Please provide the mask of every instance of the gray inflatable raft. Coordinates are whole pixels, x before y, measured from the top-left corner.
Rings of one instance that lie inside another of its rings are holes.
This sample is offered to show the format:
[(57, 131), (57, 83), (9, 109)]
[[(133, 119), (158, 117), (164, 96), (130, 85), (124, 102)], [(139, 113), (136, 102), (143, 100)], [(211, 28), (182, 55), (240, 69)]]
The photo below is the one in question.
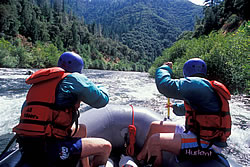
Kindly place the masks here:
[[(107, 105), (106, 107), (99, 109), (91, 109), (86, 111), (85, 112), (83, 108), (80, 118), (79, 123), (86, 124), (88, 136), (93, 137), (100, 137), (106, 139), (112, 143), (112, 149), (111, 158), (117, 165), (117, 161), (122, 154), (124, 154), (124, 145), (126, 140), (126, 136), (128, 136), (128, 126), (132, 124), (132, 107), (128, 105)], [(135, 155), (138, 154), (142, 147), (151, 123), (152, 122), (157, 120), (159, 121), (163, 121), (164, 117), (157, 113), (151, 111), (145, 108), (139, 107), (134, 107), (134, 123), (136, 130)], [(179, 163), (176, 161), (176, 157), (172, 154), (167, 152), (163, 152), (164, 166), (175, 167), (224, 167), (229, 164), (227, 160), (225, 160), (226, 165), (221, 162), (214, 160), (201, 163), (189, 162), (183, 162)], [(136, 161), (135, 157), (132, 158)]]
[[(87, 128), (87, 132), (89, 137), (100, 137), (105, 139), (111, 142), (112, 146), (112, 150), (110, 158), (114, 161), (114, 167), (117, 167), (119, 162), (120, 156), (125, 153), (125, 146), (126, 136), (128, 136), (128, 126), (132, 124), (132, 107), (128, 105), (110, 105), (110, 104), (105, 107), (100, 109), (88, 108), (90, 107), (81, 108), (80, 113), (79, 123), (85, 124)], [(136, 128), (135, 156), (138, 154), (142, 147), (151, 123), (152, 122), (158, 120), (163, 121), (163, 116), (149, 110), (145, 108), (139, 107), (134, 107), (134, 124)], [(201, 163), (189, 162), (189, 161), (178, 163), (174, 155), (167, 152), (163, 152), (163, 166), (174, 167), (225, 167), (226, 165), (222, 163), (215, 160), (205, 162)], [(21, 158), (21, 154), (19, 150), (11, 151), (4, 159), (0, 160), (0, 167), (14, 167)], [(238, 165), (232, 161), (228, 162), (230, 161), (224, 160), (233, 167), (238, 167)], [(132, 157), (138, 166), (145, 166), (149, 164), (142, 165), (137, 162), (135, 157)]]

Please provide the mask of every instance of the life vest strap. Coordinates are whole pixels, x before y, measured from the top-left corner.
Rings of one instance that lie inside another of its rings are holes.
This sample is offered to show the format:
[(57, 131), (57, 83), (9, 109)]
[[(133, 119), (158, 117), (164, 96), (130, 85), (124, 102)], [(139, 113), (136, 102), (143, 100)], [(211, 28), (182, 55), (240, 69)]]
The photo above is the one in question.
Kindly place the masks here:
[(185, 111), (189, 114), (193, 114), (191, 113), (195, 112), (195, 115), (215, 115), (222, 116), (222, 117), (227, 115), (231, 115), (230, 114), (229, 112), (220, 112), (222, 111), (214, 112), (206, 111), (208, 112), (201, 111), (203, 112), (199, 111)]
[(78, 119), (80, 115), (80, 113), (78, 109), (73, 115), (72, 122), (72, 126), (75, 122), (75, 129), (72, 135), (73, 137), (75, 135), (78, 130), (79, 125), (78, 120)]
[[(210, 131), (214, 131), (218, 130), (226, 132), (230, 132), (232, 130), (230, 128), (226, 128), (212, 127), (199, 126), (199, 129), (204, 130)], [(196, 126), (189, 125), (189, 128), (188, 129), (194, 128)]]
[(32, 101), (34, 102), (30, 102), (26, 105), (28, 106), (33, 105), (38, 105), (43, 106), (53, 109), (57, 108), (55, 106), (55, 105), (56, 104), (44, 102)]
[(231, 130), (230, 128), (220, 128), (216, 127), (218, 128), (212, 127), (207, 127), (201, 126), (200, 128), (203, 130), (207, 130), (214, 131), (218, 130), (226, 132), (228, 131), (232, 131)]
[(62, 110), (63, 112), (64, 109), (60, 107), (53, 103), (42, 102), (36, 101), (31, 101), (33, 102), (29, 102), (27, 105), (27, 106), (32, 105), (38, 105), (47, 107), (54, 110)]
[(51, 121), (44, 121), (34, 120), (22, 119), (21, 118), (20, 123), (31, 124), (41, 125), (45, 126), (46, 125), (50, 125), (50, 124), (55, 128), (63, 130), (65, 130), (69, 127), (65, 126), (64, 126), (57, 124), (55, 124)]

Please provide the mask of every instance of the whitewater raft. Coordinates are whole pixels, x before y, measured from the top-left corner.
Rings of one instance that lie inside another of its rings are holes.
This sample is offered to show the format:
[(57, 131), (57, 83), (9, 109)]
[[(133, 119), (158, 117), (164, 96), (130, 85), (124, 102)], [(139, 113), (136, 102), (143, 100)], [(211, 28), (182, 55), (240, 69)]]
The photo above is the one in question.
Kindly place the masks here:
[[(89, 137), (100, 137), (105, 139), (111, 142), (112, 146), (112, 151), (110, 157), (114, 163), (114, 167), (118, 166), (121, 155), (126, 153), (125, 145), (128, 144), (128, 126), (134, 123), (134, 125), (136, 128), (136, 139), (134, 147), (135, 156), (138, 154), (142, 147), (151, 123), (152, 122), (158, 120), (163, 121), (164, 117), (157, 113), (151, 111), (145, 108), (132, 106), (128, 105), (107, 105), (106, 107), (99, 109), (90, 108), (86, 107), (81, 108), (80, 113), (79, 123), (85, 124), (87, 128), (87, 132)], [(226, 165), (222, 163), (215, 160), (212, 160), (204, 162), (196, 162), (186, 161), (181, 163), (176, 161), (176, 157), (172, 154), (167, 152), (163, 152), (163, 166), (174, 167), (225, 167)], [(21, 152), (17, 149), (17, 150), (9, 152), (7, 156), (0, 161), (0, 167), (13, 167), (17, 164), (21, 157)], [(233, 164), (226, 160), (230, 166), (235, 167), (239, 165)], [(133, 157), (138, 166), (142, 166), (142, 165), (137, 163), (135, 157)], [(132, 107), (135, 110), (132, 113)], [(144, 164), (144, 166), (149, 164)]]

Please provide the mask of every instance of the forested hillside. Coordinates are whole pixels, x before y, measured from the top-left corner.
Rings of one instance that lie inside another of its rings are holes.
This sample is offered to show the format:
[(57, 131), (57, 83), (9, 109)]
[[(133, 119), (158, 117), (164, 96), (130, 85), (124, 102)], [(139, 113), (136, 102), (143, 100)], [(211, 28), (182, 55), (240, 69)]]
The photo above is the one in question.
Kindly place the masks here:
[(160, 56), (163, 49), (171, 46), (182, 32), (189, 30), (189, 31), (193, 30), (196, 19), (202, 17), (202, 7), (193, 4), (186, 0), (112, 0), (93, 0), (89, 1), (83, 0), (65, 0), (65, 7), (68, 11), (72, 10), (79, 16), (83, 16), (86, 23), (91, 24), (95, 27), (95, 32), (102, 36), (109, 37), (126, 45), (140, 54), (140, 58), (139, 62), (148, 68), (155, 59), (156, 57)]
[(118, 70), (124, 70), (147, 71), (151, 64), (155, 59), (167, 47), (171, 46), (178, 36), (184, 30), (192, 30), (195, 20), (195, 15), (201, 15), (202, 8), (191, 3), (185, 0), (157, 0), (153, 1), (149, 0), (94, 0), (90, 1), (82, 0), (2, 0), (0, 3), (0, 35), (2, 46), (0, 60), (0, 67), (29, 67), (38, 68), (51, 66), (55, 65), (58, 55), (67, 50), (72, 50), (80, 54), (84, 59), (86, 63), (86, 68), (92, 68)]
[(250, 69), (249, 60), (250, 25), (249, 16), (247, 12), (247, 8), (249, 5), (249, 0), (225, 0), (221, 2), (214, 0), (206, 0), (207, 5), (204, 9), (204, 18), (196, 22), (195, 31), (184, 33), (181, 39), (175, 42), (173, 46), (164, 50), (162, 56), (158, 57), (151, 67), (149, 71), (153, 76), (157, 67), (168, 61), (172, 61), (174, 64), (173, 68), (176, 78), (183, 77), (182, 69), (185, 62), (190, 58), (199, 57), (205, 60), (208, 66), (208, 79), (212, 80), (217, 80), (225, 84), (229, 89), (231, 93), (244, 93), (249, 94), (250, 89), (249, 70)]
[[(149, 72), (153, 75), (155, 69), (165, 61), (174, 61), (174, 70), (177, 77), (181, 77), (183, 63), (188, 59), (194, 57), (200, 57), (204, 59), (208, 62), (208, 73), (209, 79), (217, 79), (225, 84), (229, 87), (231, 92), (238, 93), (249, 91), (249, 66), (248, 62), (249, 52), (249, 16), (248, 12), (249, 0), (205, 0), (205, 7), (197, 6), (185, 0), (67, 0), (0, 0), (0, 67), (14, 67), (39, 68), (56, 66), (58, 57), (65, 51), (74, 51), (80, 54), (85, 61), (86, 68), (92, 68), (118, 70), (124, 70), (147, 71), (150, 66)], [(202, 11), (204, 16), (200, 17)]]
[(56, 65), (58, 57), (62, 53), (67, 50), (74, 51), (80, 54), (85, 61), (86, 68), (93, 68), (119, 70), (128, 70), (143, 71), (145, 70), (145, 66), (138, 63), (140, 57), (138, 53), (119, 42), (111, 39), (102, 37), (95, 33), (93, 25), (86, 25), (81, 18), (76, 16), (72, 13), (65, 12), (60, 6), (63, 6), (62, 1), (23, 0), (2, 0), (0, 3), (0, 67), (14, 67), (37, 68), (49, 67)]
[(244, 21), (249, 21), (250, 17), (248, 10), (249, 6), (249, 0), (205, 0), (205, 5), (203, 10), (204, 12), (204, 17), (196, 22), (195, 26), (195, 30), (193, 34), (193, 37), (198, 37), (202, 35), (208, 35), (211, 31), (215, 31), (222, 30), (224, 33), (231, 32), (235, 31)]

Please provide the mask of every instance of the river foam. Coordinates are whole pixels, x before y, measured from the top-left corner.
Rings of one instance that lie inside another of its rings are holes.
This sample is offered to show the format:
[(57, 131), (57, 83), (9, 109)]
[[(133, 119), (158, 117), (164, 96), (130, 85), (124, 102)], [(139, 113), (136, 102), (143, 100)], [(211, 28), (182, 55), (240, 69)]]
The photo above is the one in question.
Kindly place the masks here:
[[(167, 98), (160, 94), (157, 89), (153, 78), (149, 78), (149, 73), (112, 71), (92, 70), (84, 70), (83, 73), (96, 84), (106, 87), (109, 92), (110, 100), (110, 104), (118, 104), (145, 107), (151, 110), (162, 114), (166, 114), (167, 110), (165, 106), (167, 102)], [(22, 104), (25, 99), (26, 94), (30, 86), (25, 84), (25, 80), (29, 75), (25, 74), (30, 70), (24, 69), (6, 69), (0, 68), (0, 153), (6, 144), (6, 139), (9, 139), (13, 136), (12, 129), (19, 121), (20, 111)], [(235, 161), (240, 166), (249, 167), (250, 153), (250, 116), (249, 101), (245, 101), (243, 97), (232, 96), (232, 100), (230, 102), (230, 107), (232, 119), (232, 133), (228, 141), (228, 147), (222, 152), (228, 157)], [(183, 125), (185, 118), (176, 116), (170, 111), (170, 121), (173, 121)], [(171, 102), (182, 102), (172, 99), (171, 99)], [(88, 106), (85, 104), (81, 104), (83, 108)]]

